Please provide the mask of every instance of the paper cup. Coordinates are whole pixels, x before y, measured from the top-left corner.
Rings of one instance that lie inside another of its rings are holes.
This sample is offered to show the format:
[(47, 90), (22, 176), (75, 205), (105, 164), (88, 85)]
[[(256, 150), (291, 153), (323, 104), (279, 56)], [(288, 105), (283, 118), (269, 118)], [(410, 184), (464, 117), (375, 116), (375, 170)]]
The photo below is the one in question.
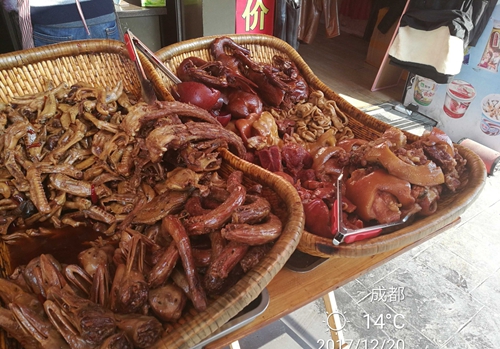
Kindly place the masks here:
[(484, 97), (481, 103), (482, 113), (481, 121), (480, 126), (481, 130), (486, 134), (491, 136), (495, 136), (500, 134), (500, 94), (491, 94)]
[(423, 106), (427, 106), (431, 104), (436, 91), (437, 84), (433, 80), (419, 76), (417, 75), (415, 79), (414, 96), (414, 100), (419, 104)]
[(476, 94), (474, 87), (469, 83), (462, 80), (452, 80), (448, 85), (447, 93), (445, 99), (443, 107), (445, 113), (452, 118), (460, 118), (464, 115), (468, 108), (471, 102), (475, 98)]

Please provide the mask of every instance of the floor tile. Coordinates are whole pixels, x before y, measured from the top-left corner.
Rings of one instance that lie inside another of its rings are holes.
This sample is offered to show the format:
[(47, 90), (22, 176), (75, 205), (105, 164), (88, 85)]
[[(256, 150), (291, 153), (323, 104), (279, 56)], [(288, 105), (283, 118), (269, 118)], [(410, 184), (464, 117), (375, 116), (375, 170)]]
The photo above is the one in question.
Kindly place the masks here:
[(487, 278), (490, 274), (485, 272), (469, 263), (467, 260), (450, 251), (440, 244), (434, 244), (414, 258), (420, 263), (424, 264), (431, 269), (435, 271), (456, 286), (463, 289), (464, 291), (469, 292), (474, 289)]
[[(259, 348), (262, 349), (273, 349), (275, 348), (304, 349), (296, 342), (286, 333), (283, 334), (264, 345)], [(247, 349), (253, 348), (250, 346), (243, 346), (241, 347), (245, 349), (249, 348)]]
[(404, 292), (404, 299), (398, 302), (386, 303), (396, 314), (400, 314), (415, 328), (427, 338), (440, 345), (444, 343), (475, 314), (481, 309), (482, 305), (461, 289), (450, 282), (424, 264), (414, 260), (409, 260), (405, 266), (388, 275), (374, 286), (387, 290), (403, 288)]
[(455, 234), (451, 232), (445, 235), (438, 241), (445, 247), (467, 261), (474, 266), (487, 272), (493, 272), (500, 267), (500, 237), (498, 233), (500, 221), (499, 214), (494, 214), (490, 211), (500, 206), (496, 204), (470, 220), (467, 224), (458, 227), (454, 230)]
[(443, 349), (498, 349), (500, 342), (500, 313), (485, 306), (475, 317), (448, 342), (443, 347)]
[[(441, 347), (443, 349), (458, 349), (456, 348), (465, 349), (483, 349), (482, 345), (484, 344), (476, 341), (479, 345), (480, 346), (475, 346), (473, 342), (461, 337), (461, 336), (457, 334)], [(489, 349), (486, 346), (485, 349)]]
[(411, 349), (415, 348), (422, 349), (438, 349), (441, 347), (429, 339), (419, 331), (419, 329), (414, 327), (410, 322), (404, 320), (398, 319), (397, 326), (399, 327), (397, 328), (393, 326), (386, 329), (386, 333), (389, 335), (390, 341), (385, 348), (404, 348)]
[(301, 340), (313, 348), (318, 347), (318, 343), (327, 342), (331, 338), (328, 330), (326, 309), (322, 298), (321, 298), (313, 302), (284, 317), (281, 321), (290, 329), (301, 338)]
[[(500, 315), (500, 270), (498, 270), (493, 274), (474, 290), (471, 293), (474, 298), (483, 304), (487, 305), (491, 310), (495, 310)], [(500, 326), (499, 331), (500, 333)]]
[(350, 295), (350, 297), (352, 297), (355, 302), (358, 302), (365, 298), (370, 292), (369, 289), (360, 282), (359, 279), (356, 279), (343, 286), (334, 292), (336, 296), (340, 291), (341, 290), (346, 293)]

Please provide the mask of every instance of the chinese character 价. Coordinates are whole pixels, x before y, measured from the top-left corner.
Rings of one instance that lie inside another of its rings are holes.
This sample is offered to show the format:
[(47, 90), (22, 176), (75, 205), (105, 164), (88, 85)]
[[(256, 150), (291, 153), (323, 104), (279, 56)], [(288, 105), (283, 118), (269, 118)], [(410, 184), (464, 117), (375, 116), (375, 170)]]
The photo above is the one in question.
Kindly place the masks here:
[(242, 15), (245, 20), (245, 27), (246, 31), (254, 30), (259, 22), (259, 30), (264, 30), (264, 17), (270, 10), (263, 4), (262, 0), (256, 0), (254, 5), (254, 0), (248, 0), (246, 5), (245, 10)]

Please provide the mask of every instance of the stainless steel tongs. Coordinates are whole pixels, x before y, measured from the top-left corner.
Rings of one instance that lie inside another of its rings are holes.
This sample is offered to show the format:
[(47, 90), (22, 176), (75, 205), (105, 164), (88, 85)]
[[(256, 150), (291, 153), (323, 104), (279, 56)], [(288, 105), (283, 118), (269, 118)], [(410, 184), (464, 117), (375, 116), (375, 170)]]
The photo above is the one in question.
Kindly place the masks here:
[(170, 79), (177, 85), (182, 82), (155, 54), (142, 42), (128, 29), (125, 34), (126, 38), (127, 36), (133, 45), (135, 51), (135, 47), (149, 59), (153, 64), (156, 67), (166, 75)]
[(141, 63), (137, 52), (135, 47), (134, 40), (135, 36), (128, 29), (124, 34), (124, 39), (129, 55), (131, 59), (134, 63), (137, 71), (141, 86), (141, 90), (142, 96), (148, 105), (154, 104), (157, 100), (156, 94), (153, 86), (151, 82), (147, 77)]
[(341, 189), (343, 173), (337, 178), (337, 186), (336, 199), (333, 205), (332, 211), (332, 232), (334, 233), (333, 244), (338, 245), (342, 243), (350, 243), (378, 236), (387, 228), (397, 226), (406, 223), (413, 214), (409, 213), (400, 220), (395, 222), (382, 224), (356, 229), (349, 229), (344, 226), (342, 222), (342, 198)]

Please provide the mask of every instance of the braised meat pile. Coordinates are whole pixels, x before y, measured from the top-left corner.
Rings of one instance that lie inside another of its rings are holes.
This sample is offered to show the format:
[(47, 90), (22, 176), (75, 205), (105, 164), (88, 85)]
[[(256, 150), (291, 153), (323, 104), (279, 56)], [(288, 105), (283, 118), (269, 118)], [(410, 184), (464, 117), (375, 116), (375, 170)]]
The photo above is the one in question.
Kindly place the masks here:
[[(259, 53), (254, 57), (249, 49), (237, 44), (230, 37), (219, 37), (212, 42), (210, 49), (213, 60), (207, 61), (194, 57), (185, 58), (177, 68), (177, 74), (184, 82), (172, 90), (180, 100), (196, 103), (193, 94), (205, 101), (211, 101), (208, 111), (241, 137), (247, 150), (246, 159), (286, 178), (294, 184), (302, 198), (306, 217), (306, 229), (312, 233), (330, 238), (334, 235), (331, 222), (335, 220), (331, 209), (336, 198), (336, 182), (342, 172), (344, 178), (342, 185), (343, 221), (347, 228), (353, 229), (376, 224), (396, 222), (407, 215), (430, 215), (436, 211), (438, 202), (444, 190), (455, 191), (467, 183), (466, 162), (456, 150), (449, 137), (436, 128), (422, 136), (419, 141), (408, 144), (405, 135), (397, 129), (390, 129), (381, 137), (371, 142), (356, 138), (349, 125), (349, 117), (333, 101), (325, 97), (324, 93), (309, 86), (294, 63), (280, 54), (275, 54), (271, 59)], [(201, 93), (201, 88), (192, 89), (189, 96), (180, 85), (194, 82), (212, 90)], [(214, 90), (219, 98), (217, 103), (213, 102)]]
[(35, 243), (29, 239), (59, 233), (62, 229), (86, 227), (90, 231), (100, 233), (100, 237), (79, 254), (77, 264), (57, 259), (51, 254), (43, 253), (17, 268), (8, 278), (0, 279), (0, 326), (26, 348), (148, 348), (161, 337), (169, 323), (175, 322), (187, 311), (204, 311), (211, 300), (225, 292), (266, 255), (282, 232), (282, 221), (272, 211), (271, 205), (262, 195), (262, 186), (256, 185), (246, 188), (242, 171), (234, 171), (225, 177), (220, 172), (222, 161), (219, 150), (224, 147), (245, 158), (246, 149), (240, 137), (225, 128), (206, 110), (181, 102), (157, 102), (152, 106), (136, 100), (124, 93), (121, 82), (112, 89), (79, 83), (72, 86), (50, 86), (40, 94), (15, 98), (8, 104), (0, 105), (1, 134), (0, 138), (1, 184), (1, 238), (9, 245)]
[(381, 223), (397, 222), (408, 214), (426, 216), (436, 212), (438, 203), (444, 191), (454, 192), (467, 184), (466, 162), (458, 152), (445, 134), (436, 128), (422, 136), (419, 141), (408, 144), (403, 133), (395, 128), (390, 128), (379, 138), (371, 142), (353, 138), (337, 142), (333, 139), (326, 145), (309, 144), (309, 152), (304, 146), (294, 143), (287, 143), (282, 148), (270, 147), (260, 150), (257, 157), (260, 164), (266, 168), (288, 179), (297, 189), (302, 199), (306, 216), (306, 230), (324, 237), (332, 237), (332, 208), (335, 201), (337, 188), (334, 184), (342, 172), (344, 179), (342, 183), (343, 222), (347, 228), (354, 229)]

